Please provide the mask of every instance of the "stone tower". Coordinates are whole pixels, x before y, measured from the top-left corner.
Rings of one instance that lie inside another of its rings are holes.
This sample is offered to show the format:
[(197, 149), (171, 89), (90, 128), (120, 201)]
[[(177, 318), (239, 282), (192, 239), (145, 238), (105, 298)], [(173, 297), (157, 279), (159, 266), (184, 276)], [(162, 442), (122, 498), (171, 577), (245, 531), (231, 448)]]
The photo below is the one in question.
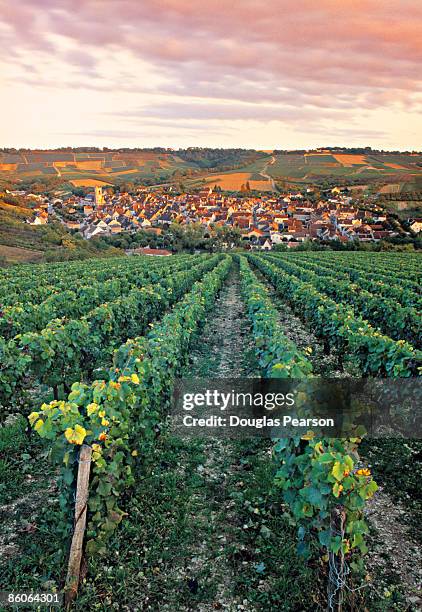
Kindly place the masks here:
[(104, 197), (101, 186), (95, 186), (95, 203), (97, 206), (103, 204), (104, 204)]

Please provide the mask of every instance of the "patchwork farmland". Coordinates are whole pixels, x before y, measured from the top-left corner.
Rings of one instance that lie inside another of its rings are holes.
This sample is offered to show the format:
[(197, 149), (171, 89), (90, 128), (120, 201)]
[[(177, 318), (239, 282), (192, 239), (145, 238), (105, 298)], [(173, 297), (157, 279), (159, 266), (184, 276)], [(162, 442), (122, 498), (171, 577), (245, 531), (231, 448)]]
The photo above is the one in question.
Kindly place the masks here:
[(56, 177), (73, 186), (113, 185), (126, 181), (153, 184), (182, 182), (188, 187), (194, 188), (204, 184), (217, 185), (224, 191), (241, 191), (248, 181), (250, 189), (258, 191), (271, 191), (276, 189), (278, 183), (300, 184), (335, 179), (350, 181), (390, 183), (398, 184), (403, 191), (415, 191), (415, 186), (419, 189), (422, 175), (422, 154), (406, 154), (374, 153), (362, 154), (309, 152), (304, 154), (294, 153), (250, 152), (249, 157), (256, 157), (251, 160), (246, 154), (231, 155), (228, 170), (223, 164), (205, 167), (203, 161), (206, 157), (206, 152), (197, 156), (187, 156), (177, 151), (155, 152), (141, 150), (126, 152), (115, 151), (99, 152), (86, 152), (34, 151), (10, 153), (0, 152), (0, 179), (11, 181), (26, 181), (41, 178)]
[(419, 183), (422, 173), (422, 155), (399, 154), (395, 155), (387, 154), (371, 154), (365, 155), (313, 153), (303, 155), (295, 154), (277, 154), (275, 162), (269, 169), (269, 174), (276, 180), (300, 183), (309, 182), (317, 182), (329, 178), (364, 182), (368, 180), (372, 182), (398, 183), (403, 190), (412, 190), (410, 186)]
[(32, 151), (27, 153), (5, 154), (0, 154), (0, 175), (6, 173), (9, 177), (25, 179), (47, 175), (60, 177), (76, 186), (92, 186), (94, 180), (99, 184), (113, 184), (117, 179), (152, 178), (160, 173), (170, 175), (174, 170), (190, 166), (173, 154), (158, 154), (145, 152), (133, 153), (106, 152), (102, 153), (89, 153), (38, 151)]

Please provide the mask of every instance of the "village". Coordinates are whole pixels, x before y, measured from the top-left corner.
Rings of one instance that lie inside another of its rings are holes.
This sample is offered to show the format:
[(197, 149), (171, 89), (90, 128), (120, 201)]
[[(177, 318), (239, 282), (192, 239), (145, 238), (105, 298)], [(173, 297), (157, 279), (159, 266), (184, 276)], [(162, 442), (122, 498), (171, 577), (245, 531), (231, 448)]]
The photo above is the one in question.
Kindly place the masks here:
[[(218, 227), (237, 229), (244, 247), (269, 250), (282, 243), (288, 248), (295, 248), (305, 241), (348, 241), (375, 242), (395, 237), (403, 231), (397, 222), (389, 217), (382, 207), (378, 206), (375, 198), (364, 200), (346, 187), (338, 187), (322, 190), (311, 187), (264, 195), (230, 194), (208, 187), (192, 193), (174, 193), (170, 190), (141, 188), (136, 189), (135, 193), (115, 192), (96, 186), (93, 191), (82, 196), (72, 194), (50, 197), (19, 192), (14, 192), (34, 201), (33, 216), (26, 221), (33, 225), (43, 225), (60, 221), (67, 229), (80, 234), (87, 240), (124, 233), (135, 233), (141, 230), (148, 233), (159, 235), (173, 224), (184, 226), (199, 224), (211, 233)], [(416, 219), (411, 230), (417, 233), (422, 229), (421, 219)]]

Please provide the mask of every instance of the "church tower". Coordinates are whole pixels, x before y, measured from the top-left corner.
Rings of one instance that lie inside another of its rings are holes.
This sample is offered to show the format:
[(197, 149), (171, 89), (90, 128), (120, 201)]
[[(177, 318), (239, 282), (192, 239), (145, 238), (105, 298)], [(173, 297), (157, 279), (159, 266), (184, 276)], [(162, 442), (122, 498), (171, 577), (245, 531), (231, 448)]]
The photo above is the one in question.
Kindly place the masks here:
[(104, 204), (104, 197), (101, 186), (95, 186), (95, 203), (97, 206), (100, 205)]

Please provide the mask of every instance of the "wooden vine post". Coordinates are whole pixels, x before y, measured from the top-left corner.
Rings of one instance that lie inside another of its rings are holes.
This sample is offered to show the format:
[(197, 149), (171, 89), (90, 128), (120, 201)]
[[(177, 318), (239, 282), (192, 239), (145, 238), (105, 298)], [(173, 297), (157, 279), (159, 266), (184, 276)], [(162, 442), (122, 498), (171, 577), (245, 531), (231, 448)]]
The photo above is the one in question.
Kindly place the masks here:
[(80, 450), (76, 495), (74, 529), (71, 545), (69, 559), (65, 590), (65, 603), (67, 608), (75, 598), (77, 594), (79, 584), (81, 560), (82, 560), (83, 546), (86, 522), (87, 508), (89, 489), (89, 482), (92, 450), (91, 446), (83, 444)]
[[(329, 552), (329, 559), (328, 596), (328, 612), (343, 612), (343, 601), (345, 581), (345, 569), (344, 554), (341, 548), (338, 553)], [(340, 536), (343, 541), (346, 517), (343, 506), (337, 506), (332, 510), (331, 517), (331, 531), (332, 535)]]

